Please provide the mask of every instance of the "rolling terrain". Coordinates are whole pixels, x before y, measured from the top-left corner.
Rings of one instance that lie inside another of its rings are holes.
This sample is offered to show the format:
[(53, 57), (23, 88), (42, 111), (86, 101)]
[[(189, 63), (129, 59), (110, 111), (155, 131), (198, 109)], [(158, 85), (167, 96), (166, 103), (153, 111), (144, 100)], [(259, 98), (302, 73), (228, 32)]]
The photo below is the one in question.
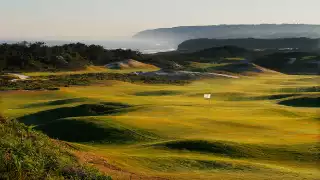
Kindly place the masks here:
[[(320, 178), (320, 173), (318, 168), (319, 154), (319, 76), (311, 75), (286, 75), (255, 66), (262, 71), (246, 77), (244, 72), (238, 73), (239, 78), (232, 78), (220, 77), (195, 79), (185, 84), (166, 84), (165, 82), (158, 84), (112, 79), (101, 79), (85, 85), (80, 84), (62, 87), (55, 91), (40, 90), (36, 91), (28, 91), (20, 90), (0, 92), (2, 101), (1, 106), (3, 115), (10, 118), (14, 118), (30, 127), (74, 148), (73, 154), (83, 163), (88, 163), (115, 179), (252, 179), (268, 179), (299, 180), (306, 179), (315, 180)], [(200, 68), (207, 72), (217, 65), (209, 63), (193, 63), (190, 67), (193, 72)], [(202, 99), (204, 93), (211, 93), (213, 98), (209, 101)], [(49, 74), (37, 74), (34, 78), (47, 77)], [(61, 73), (48, 76), (65, 76)], [(240, 61), (236, 57), (230, 61)], [(79, 72), (83, 75), (90, 72)], [(240, 67), (230, 67), (236, 70)], [(126, 72), (120, 69), (119, 73)]]

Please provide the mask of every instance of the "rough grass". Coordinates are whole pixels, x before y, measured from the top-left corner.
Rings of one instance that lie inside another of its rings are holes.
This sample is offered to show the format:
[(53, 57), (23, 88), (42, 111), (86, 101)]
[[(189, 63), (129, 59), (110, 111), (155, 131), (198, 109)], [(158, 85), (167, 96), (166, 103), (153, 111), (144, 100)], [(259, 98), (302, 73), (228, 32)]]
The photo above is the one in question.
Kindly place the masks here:
[(111, 178), (100, 173), (92, 167), (81, 165), (68, 149), (60, 146), (41, 133), (38, 133), (23, 125), (13, 120), (6, 120), (0, 117), (0, 134), (1, 138), (0, 145), (0, 179), (13, 179), (17, 180), (30, 179), (92, 179), (111, 180)]

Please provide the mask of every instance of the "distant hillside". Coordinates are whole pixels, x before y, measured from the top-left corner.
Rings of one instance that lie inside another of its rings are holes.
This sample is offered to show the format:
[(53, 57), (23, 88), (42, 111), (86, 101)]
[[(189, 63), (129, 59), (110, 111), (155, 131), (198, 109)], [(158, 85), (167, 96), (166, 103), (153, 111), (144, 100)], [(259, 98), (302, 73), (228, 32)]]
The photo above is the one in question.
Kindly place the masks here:
[(203, 38), (226, 39), (251, 38), (261, 38), (263, 39), (280, 38), (305, 37), (310, 38), (320, 38), (320, 25), (293, 24), (263, 24), (259, 25), (223, 25), (201, 26), (185, 26), (169, 28), (162, 28), (142, 31), (133, 36), (135, 38), (142, 39), (159, 40), (163, 40), (178, 44), (186, 40), (193, 39)]
[(306, 50), (308, 51), (320, 48), (320, 39), (298, 38), (293, 38), (271, 39), (260, 39), (248, 38), (246, 39), (197, 39), (189, 40), (185, 41), (178, 46), (178, 50), (189, 51), (195, 51), (214, 47), (225, 46), (236, 46), (249, 49), (274, 49), (289, 48), (302, 50)]
[(278, 52), (261, 57), (254, 60), (254, 63), (266, 68), (288, 74), (310, 74), (315, 75), (320, 74), (320, 55), (317, 53), (298, 52), (280, 53)]

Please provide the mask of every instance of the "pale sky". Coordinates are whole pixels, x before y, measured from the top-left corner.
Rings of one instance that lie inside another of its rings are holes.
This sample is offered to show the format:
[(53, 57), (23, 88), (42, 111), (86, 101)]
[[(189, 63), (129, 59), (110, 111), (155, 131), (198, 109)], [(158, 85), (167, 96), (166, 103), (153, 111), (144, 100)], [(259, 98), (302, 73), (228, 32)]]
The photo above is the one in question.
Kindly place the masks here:
[(320, 0), (0, 0), (0, 40), (21, 39), (30, 39), (83, 40), (87, 39), (96, 40), (107, 39), (121, 37), (129, 37), (141, 30), (165, 27), (197, 25), (238, 24), (287, 23), (320, 24)]

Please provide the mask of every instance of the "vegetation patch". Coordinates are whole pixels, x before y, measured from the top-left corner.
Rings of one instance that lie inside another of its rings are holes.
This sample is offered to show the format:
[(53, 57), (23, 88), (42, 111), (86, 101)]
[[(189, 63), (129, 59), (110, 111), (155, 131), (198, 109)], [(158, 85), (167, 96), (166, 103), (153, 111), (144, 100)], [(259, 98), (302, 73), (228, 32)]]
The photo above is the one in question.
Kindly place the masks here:
[(46, 136), (40, 133), (36, 132), (22, 124), (12, 120), (6, 120), (0, 117), (0, 134), (1, 138), (0, 145), (0, 179), (92, 179), (111, 180), (111, 177), (103, 175), (91, 167), (80, 164), (74, 155), (73, 156), (69, 150), (61, 146), (57, 143), (55, 143)]
[(170, 96), (182, 94), (184, 92), (178, 91), (171, 91), (165, 90), (161, 90), (159, 91), (149, 91), (139, 92), (134, 95), (139, 96)]
[(295, 107), (320, 107), (320, 98), (319, 96), (317, 97), (302, 97), (290, 99), (282, 101), (279, 102), (280, 105), (283, 105)]

